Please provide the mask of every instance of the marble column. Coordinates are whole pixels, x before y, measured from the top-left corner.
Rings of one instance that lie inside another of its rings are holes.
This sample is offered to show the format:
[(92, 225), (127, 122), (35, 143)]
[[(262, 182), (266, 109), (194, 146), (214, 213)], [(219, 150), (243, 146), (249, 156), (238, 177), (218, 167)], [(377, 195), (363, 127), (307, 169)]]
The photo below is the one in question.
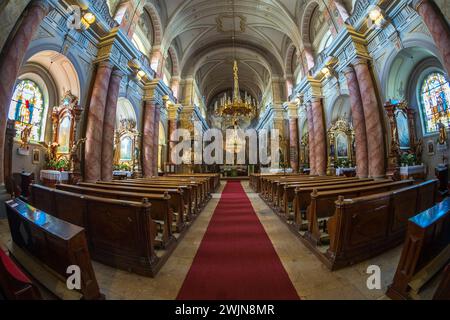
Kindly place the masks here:
[(298, 118), (296, 117), (291, 117), (289, 120), (289, 127), (290, 149), (291, 154), (290, 161), (290, 165), (294, 172), (298, 172), (299, 166), (299, 143), (298, 122)]
[(360, 90), (355, 71), (354, 71), (353, 67), (349, 66), (343, 71), (346, 78), (349, 92), (352, 115), (352, 121), (355, 132), (356, 156), (356, 163), (357, 169), (356, 173), (358, 177), (363, 178), (368, 177), (368, 165), (367, 142), (366, 125), (365, 123), (364, 112)]
[[(40, 0), (33, 0), (26, 9), (17, 27), (13, 36), (5, 45), (1, 53), (0, 62), (0, 68), (1, 72), (0, 81), (0, 198), (3, 198), (7, 195), (4, 187), (4, 152), (5, 138), (9, 108), (17, 78), (27, 50), (33, 37), (38, 30), (40, 24), (50, 10), (50, 6), (48, 1)], [(3, 212), (3, 204), (0, 209)]]
[(143, 123), (142, 146), (142, 157), (143, 175), (145, 178), (152, 177), (154, 173), (153, 169), (154, 143), (155, 114), (156, 105), (154, 101), (144, 101), (144, 114)]
[(86, 134), (85, 157), (84, 165), (85, 167), (85, 181), (96, 181), (101, 180), (102, 153), (104, 121), (104, 117), (112, 69), (112, 65), (107, 61), (99, 63), (97, 70), (88, 112)]
[(307, 109), (308, 134), (309, 140), (308, 142), (309, 146), (309, 158), (310, 170), (310, 174), (313, 175), (317, 174), (316, 169), (315, 147), (315, 141), (314, 122), (312, 108), (311, 104), (308, 103), (306, 107)]
[(363, 106), (366, 129), (369, 165), (369, 177), (376, 178), (381, 178), (385, 176), (385, 152), (382, 121), (381, 114), (375, 88), (367, 60), (363, 59), (357, 59), (353, 64), (358, 82)]
[(327, 159), (326, 155), (327, 155), (326, 149), (327, 141), (324, 118), (322, 102), (321, 98), (314, 97), (311, 102), (312, 108), (312, 112), (314, 124), (315, 155), (316, 167), (316, 173), (319, 175), (326, 175)]
[(113, 169), (114, 147), (114, 137), (116, 118), (117, 106), (121, 81), (123, 76), (123, 72), (117, 69), (112, 72), (112, 73), (109, 85), (106, 103), (103, 127), (103, 142), (102, 146), (101, 179), (104, 181), (111, 181), (113, 177), (112, 173)]
[(152, 168), (154, 175), (158, 175), (158, 168), (159, 162), (158, 164), (159, 158), (159, 129), (161, 114), (161, 107), (158, 105), (156, 105), (155, 110), (154, 125), (153, 146), (153, 163)]
[(429, 30), (431, 35), (442, 58), (443, 63), (448, 75), (450, 75), (450, 28), (445, 18), (435, 3), (431, 0), (413, 0), (413, 6), (414, 8), (422, 18), (425, 24)]

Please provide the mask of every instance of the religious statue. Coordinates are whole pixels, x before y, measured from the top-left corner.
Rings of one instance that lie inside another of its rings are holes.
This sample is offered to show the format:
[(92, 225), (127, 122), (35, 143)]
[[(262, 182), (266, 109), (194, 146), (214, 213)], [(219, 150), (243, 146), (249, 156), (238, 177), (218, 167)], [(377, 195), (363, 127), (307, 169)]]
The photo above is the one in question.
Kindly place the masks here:
[(445, 125), (441, 122), (438, 123), (439, 131), (439, 136), (438, 143), (442, 145), (446, 143), (447, 139), (447, 133)]
[(420, 163), (422, 158), (423, 142), (422, 138), (421, 140), (420, 138), (416, 144), (415, 144), (413, 148), (414, 148), (413, 151), (416, 156), (416, 159), (417, 163)]
[(45, 155), (47, 166), (51, 166), (51, 163), (56, 161), (57, 159), (57, 150), (59, 146), (59, 144), (55, 142), (54, 142), (49, 145), (48, 144), (44, 142), (40, 142), (40, 143), (46, 150), (46, 155)]
[(30, 125), (26, 125), (22, 131), (21, 134), (21, 143), (20, 148), (26, 149), (27, 148), (28, 148), (30, 136), (31, 134), (32, 126)]
[(82, 144), (84, 144), (87, 139), (85, 138), (81, 139), (79, 139), (72, 147), (70, 153), (70, 157), (71, 163), (72, 161), (71, 167), (73, 167), (75, 162), (79, 162), (81, 158), (80, 153), (81, 148), (80, 148)]

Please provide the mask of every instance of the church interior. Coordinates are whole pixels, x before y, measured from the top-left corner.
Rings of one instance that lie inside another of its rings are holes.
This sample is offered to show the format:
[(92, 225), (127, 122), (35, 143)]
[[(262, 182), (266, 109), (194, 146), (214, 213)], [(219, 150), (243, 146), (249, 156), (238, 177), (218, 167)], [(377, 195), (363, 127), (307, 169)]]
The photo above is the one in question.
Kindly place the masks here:
[(0, 10), (0, 300), (450, 300), (450, 199), (449, 195), (450, 69), (450, 2), (445, 0), (2, 0)]

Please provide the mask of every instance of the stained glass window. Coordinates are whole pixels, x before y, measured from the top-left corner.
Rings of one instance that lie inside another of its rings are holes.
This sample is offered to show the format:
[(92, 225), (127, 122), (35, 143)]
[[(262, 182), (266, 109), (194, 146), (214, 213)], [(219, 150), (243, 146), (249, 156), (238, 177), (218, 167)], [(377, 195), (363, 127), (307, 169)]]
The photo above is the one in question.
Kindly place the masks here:
[(425, 131), (427, 133), (434, 133), (439, 131), (439, 122), (440, 122), (450, 129), (450, 110), (449, 106), (450, 102), (450, 87), (448, 82), (442, 73), (435, 72), (428, 75), (423, 82), (420, 93), (422, 108), (422, 113)]
[(44, 99), (42, 91), (36, 83), (30, 80), (20, 80), (16, 86), (9, 110), (9, 119), (15, 120), (15, 127), (17, 131), (17, 138), (20, 138), (21, 131), (27, 126), (32, 126), (30, 137), (30, 141), (40, 141), (42, 126), (42, 119), (45, 106), (44, 105)]

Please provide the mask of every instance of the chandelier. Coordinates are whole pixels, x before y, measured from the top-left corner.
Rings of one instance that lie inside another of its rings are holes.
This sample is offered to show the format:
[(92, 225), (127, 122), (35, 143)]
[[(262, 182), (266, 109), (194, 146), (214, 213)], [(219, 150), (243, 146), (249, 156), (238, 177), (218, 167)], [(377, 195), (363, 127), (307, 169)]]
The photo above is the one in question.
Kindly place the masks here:
[(248, 96), (246, 91), (242, 100), (239, 85), (239, 74), (238, 63), (236, 59), (235, 34), (236, 30), (235, 21), (234, 0), (232, 1), (233, 9), (233, 26), (232, 37), (234, 60), (233, 69), (233, 73), (234, 83), (232, 97), (227, 96), (227, 92), (220, 99), (220, 104), (217, 109), (217, 103), (216, 101), (217, 114), (222, 117), (232, 118), (236, 124), (238, 118), (249, 118), (254, 116), (256, 112), (257, 107), (256, 100), (249, 95)]
[(254, 115), (257, 107), (255, 99), (245, 93), (244, 99), (242, 99), (239, 88), (238, 64), (236, 60), (234, 60), (233, 72), (234, 74), (234, 81), (233, 96), (229, 97), (226, 93), (220, 100), (220, 105), (218, 108), (218, 114), (221, 116), (231, 117), (233, 118), (250, 117)]

